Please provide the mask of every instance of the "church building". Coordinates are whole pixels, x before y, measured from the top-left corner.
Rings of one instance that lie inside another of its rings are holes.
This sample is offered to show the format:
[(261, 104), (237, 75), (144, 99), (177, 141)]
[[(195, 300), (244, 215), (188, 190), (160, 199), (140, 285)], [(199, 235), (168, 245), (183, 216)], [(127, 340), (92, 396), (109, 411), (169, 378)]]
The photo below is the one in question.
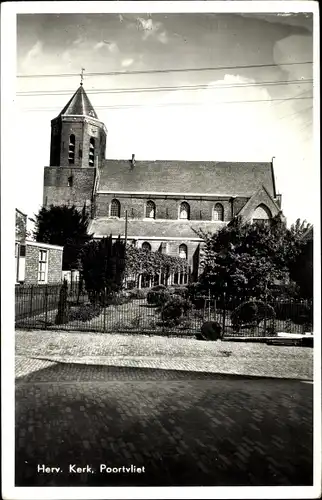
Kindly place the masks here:
[(197, 234), (197, 230), (214, 233), (227, 224), (237, 215), (248, 221), (267, 220), (281, 212), (281, 195), (276, 193), (273, 162), (238, 162), (156, 160), (136, 161), (134, 153), (130, 159), (118, 160), (106, 159), (107, 128), (99, 119), (81, 83), (78, 89), (57, 117), (51, 121), (50, 166), (44, 167), (44, 181), (43, 202), (44, 206), (68, 204), (83, 208), (85, 203), (91, 215), (90, 233), (96, 238), (108, 236), (127, 238), (127, 242), (147, 250), (158, 251), (187, 259), (193, 277), (197, 276), (199, 266), (201, 238)]

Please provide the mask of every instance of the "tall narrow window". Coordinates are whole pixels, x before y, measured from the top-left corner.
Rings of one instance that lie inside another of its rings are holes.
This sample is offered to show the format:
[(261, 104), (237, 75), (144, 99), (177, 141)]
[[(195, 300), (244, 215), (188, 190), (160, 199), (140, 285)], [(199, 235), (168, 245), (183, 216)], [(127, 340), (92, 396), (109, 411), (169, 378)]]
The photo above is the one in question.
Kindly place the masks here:
[(181, 219), (185, 219), (186, 220), (190, 219), (190, 207), (188, 203), (186, 202), (182, 202), (180, 206), (179, 214), (179, 218)]
[(218, 203), (214, 206), (213, 213), (213, 220), (218, 221), (223, 221), (224, 219), (224, 211), (223, 206), (219, 203)]
[(179, 257), (185, 259), (187, 259), (187, 246), (185, 244), (181, 244), (179, 247)]
[(113, 217), (120, 217), (120, 207), (121, 209), (120, 203), (117, 199), (113, 199), (111, 203), (111, 208), (110, 215)]
[(142, 247), (143, 250), (147, 251), (151, 251), (151, 245), (147, 242), (143, 242)]
[(47, 282), (48, 260), (48, 254), (47, 250), (40, 250), (39, 253), (38, 275), (38, 283), (45, 283)]
[(73, 134), (71, 134), (69, 139), (69, 143), (68, 156), (69, 164), (74, 164), (75, 160), (75, 135)]
[(90, 138), (89, 151), (89, 166), (94, 166), (94, 162), (95, 148), (95, 140), (94, 138)]
[(155, 203), (153, 201), (149, 200), (146, 204), (146, 218), (150, 218), (154, 219), (155, 217), (156, 208), (155, 207)]

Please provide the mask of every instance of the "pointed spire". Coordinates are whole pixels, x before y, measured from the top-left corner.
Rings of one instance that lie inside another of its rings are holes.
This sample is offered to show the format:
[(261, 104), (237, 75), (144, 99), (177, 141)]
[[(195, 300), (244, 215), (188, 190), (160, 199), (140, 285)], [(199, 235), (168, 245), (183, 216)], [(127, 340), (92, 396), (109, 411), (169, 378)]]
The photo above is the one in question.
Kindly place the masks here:
[[(80, 86), (77, 90), (60, 113), (59, 116), (66, 115), (77, 115), (84, 116), (84, 115), (92, 117), (98, 119), (98, 117), (85, 91), (83, 87), (83, 83), (82, 80)], [(83, 77), (82, 73), (81, 75), (82, 79)]]

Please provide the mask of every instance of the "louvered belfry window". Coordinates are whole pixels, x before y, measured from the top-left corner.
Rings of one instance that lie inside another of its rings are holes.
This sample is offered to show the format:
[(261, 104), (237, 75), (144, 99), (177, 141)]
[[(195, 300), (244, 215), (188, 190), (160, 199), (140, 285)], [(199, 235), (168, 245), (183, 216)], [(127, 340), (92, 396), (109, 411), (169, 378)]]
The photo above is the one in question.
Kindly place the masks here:
[(69, 164), (74, 164), (75, 160), (75, 135), (73, 134), (71, 134), (69, 139), (69, 143), (68, 156)]
[(89, 166), (94, 166), (94, 162), (95, 148), (95, 139), (93, 138), (90, 139), (89, 150)]

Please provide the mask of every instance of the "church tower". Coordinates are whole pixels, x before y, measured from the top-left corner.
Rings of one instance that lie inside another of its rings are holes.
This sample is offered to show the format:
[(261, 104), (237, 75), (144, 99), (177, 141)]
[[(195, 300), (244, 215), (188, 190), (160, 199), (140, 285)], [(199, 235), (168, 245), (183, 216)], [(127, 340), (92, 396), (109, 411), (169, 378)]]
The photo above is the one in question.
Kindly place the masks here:
[(104, 124), (99, 121), (96, 113), (81, 83), (80, 86), (66, 105), (57, 117), (51, 121), (51, 137), (50, 166), (75, 167), (79, 167), (84, 168), (89, 167), (100, 166), (105, 157), (106, 139), (107, 130)]
[(89, 209), (92, 204), (95, 180), (98, 173), (98, 169), (104, 165), (107, 131), (104, 123), (100, 121), (84, 89), (82, 80), (80, 86), (56, 118), (51, 121), (50, 167), (45, 167), (44, 174), (44, 185), (43, 202), (44, 206), (70, 204), (74, 204), (81, 209), (85, 204)]

